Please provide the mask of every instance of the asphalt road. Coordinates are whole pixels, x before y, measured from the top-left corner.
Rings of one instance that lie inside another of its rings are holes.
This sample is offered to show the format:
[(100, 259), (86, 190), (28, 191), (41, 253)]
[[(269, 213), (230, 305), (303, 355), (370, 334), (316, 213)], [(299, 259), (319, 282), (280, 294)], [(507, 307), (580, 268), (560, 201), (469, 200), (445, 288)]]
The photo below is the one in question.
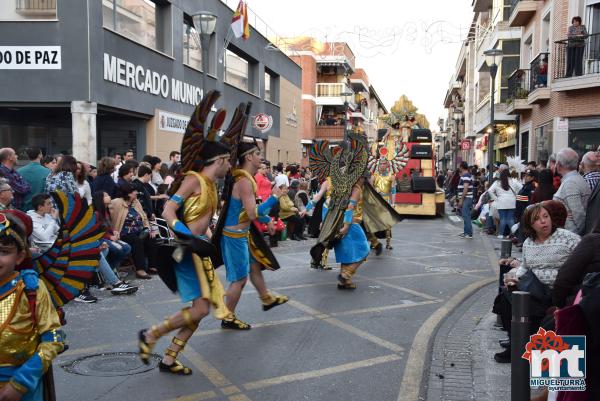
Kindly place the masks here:
[[(249, 283), (238, 308), (238, 317), (254, 325), (249, 332), (223, 331), (215, 318), (206, 317), (182, 354), (181, 361), (194, 370), (193, 376), (179, 377), (147, 368), (135, 357), (137, 330), (157, 323), (183, 306), (158, 278), (148, 281), (137, 280), (140, 290), (134, 296), (113, 296), (108, 292), (92, 291), (100, 298), (97, 304), (70, 303), (66, 308), (68, 324), (65, 328), (70, 349), (55, 360), (54, 371), (58, 401), (122, 400), (168, 401), (228, 400), (232, 401), (317, 400), (416, 401), (423, 384), (423, 370), (429, 363), (428, 349), (439, 322), (468, 296), (494, 277), (490, 265), (489, 251), (478, 235), (470, 241), (457, 238), (460, 227), (446, 219), (407, 219), (394, 228), (393, 251), (386, 251), (380, 256), (371, 256), (358, 272), (356, 291), (341, 291), (336, 288), (337, 269), (330, 271), (309, 270), (309, 248), (313, 241), (288, 241), (281, 243), (275, 252), (283, 268), (276, 272), (264, 272), (268, 285), (275, 292), (288, 295), (292, 300), (287, 304), (263, 313), (254, 288)], [(171, 337), (163, 337), (155, 349), (159, 355), (168, 344)]]

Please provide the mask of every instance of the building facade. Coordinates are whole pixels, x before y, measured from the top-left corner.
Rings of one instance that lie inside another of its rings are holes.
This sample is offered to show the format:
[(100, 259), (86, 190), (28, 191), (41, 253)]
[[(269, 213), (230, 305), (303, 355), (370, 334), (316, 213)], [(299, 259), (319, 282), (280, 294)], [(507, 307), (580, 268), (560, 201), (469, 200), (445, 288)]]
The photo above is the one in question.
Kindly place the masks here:
[[(526, 1), (515, 1), (511, 9), (510, 25), (522, 29), (521, 64), (509, 78), (509, 112), (521, 118), (518, 136), (522, 160), (547, 161), (550, 155), (567, 146), (573, 148), (582, 156), (585, 152), (596, 149), (600, 141), (600, 0), (532, 0)], [(589, 34), (579, 43), (569, 43), (567, 32), (572, 20), (576, 16), (580, 16)], [(582, 53), (579, 59), (570, 53), (575, 47), (579, 47)], [(571, 72), (569, 68), (570, 64), (574, 67)]]
[[(296, 113), (301, 102), (301, 68), (252, 27), (249, 40), (232, 40), (227, 49), (223, 49), (233, 12), (223, 1), (205, 0), (202, 7), (217, 16), (217, 24), (208, 49), (208, 71), (202, 71), (202, 52), (196, 38), (191, 15), (199, 10), (197, 2), (190, 0), (111, 0), (95, 1), (55, 0), (36, 1), (6, 0), (0, 6), (0, 70), (0, 142), (21, 151), (25, 146), (39, 146), (45, 154), (66, 153), (91, 163), (104, 156), (134, 148), (136, 155), (153, 154), (167, 160), (170, 150), (178, 150), (190, 114), (206, 90), (219, 89), (223, 94), (217, 106), (226, 108), (230, 116), (240, 102), (252, 102), (251, 115), (266, 113), (274, 119), (272, 129), (263, 135), (248, 124), (247, 134), (262, 138), (269, 157), (299, 161), (301, 150), (297, 143), (302, 123)], [(207, 73), (207, 88), (202, 87), (203, 73)]]
[(301, 106), (302, 124), (301, 144), (303, 153), (302, 164), (308, 164), (308, 152), (312, 143), (316, 140), (327, 140), (333, 143), (343, 141), (345, 129), (365, 134), (370, 141), (376, 141), (380, 122), (379, 117), (388, 112), (370, 82), (367, 74), (363, 69), (355, 67), (355, 57), (348, 44), (343, 42), (323, 43), (311, 37), (285, 38), (280, 46), (302, 69), (302, 102)]
[[(513, 0), (474, 0), (472, 24), (459, 54), (455, 72), (451, 79), (444, 103), (448, 113), (443, 124), (449, 148), (446, 152), (445, 159), (448, 165), (454, 167), (462, 160), (483, 167), (488, 165), (489, 137), (493, 125), (496, 131), (493, 149), (495, 161), (505, 161), (506, 157), (519, 154), (516, 136), (518, 121), (515, 115), (507, 113), (508, 87), (508, 79), (510, 75), (520, 63), (520, 51), (521, 29), (509, 25), (510, 12)], [(486, 63), (484, 52), (491, 49), (501, 49), (504, 56), (499, 66), (494, 84), (494, 95), (492, 100), (492, 81), (489, 67)], [(494, 121), (491, 120), (492, 103), (494, 108)]]

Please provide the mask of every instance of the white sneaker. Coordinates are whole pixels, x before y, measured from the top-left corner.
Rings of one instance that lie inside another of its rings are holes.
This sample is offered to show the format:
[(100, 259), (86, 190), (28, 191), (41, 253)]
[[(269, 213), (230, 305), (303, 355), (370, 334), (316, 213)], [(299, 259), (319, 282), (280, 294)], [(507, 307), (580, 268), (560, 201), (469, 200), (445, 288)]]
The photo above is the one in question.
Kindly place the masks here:
[(498, 235), (497, 238), (500, 239), (504, 239), (504, 236), (502, 235)]

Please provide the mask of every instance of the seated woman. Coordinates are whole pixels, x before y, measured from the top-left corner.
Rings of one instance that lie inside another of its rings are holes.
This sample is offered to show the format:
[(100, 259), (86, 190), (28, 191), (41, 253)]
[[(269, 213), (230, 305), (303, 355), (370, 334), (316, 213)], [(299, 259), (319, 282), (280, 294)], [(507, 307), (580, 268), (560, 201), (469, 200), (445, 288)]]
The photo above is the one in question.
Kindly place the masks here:
[[(137, 199), (137, 192), (131, 184), (127, 183), (123, 183), (117, 191), (118, 197), (112, 200), (109, 208), (111, 219), (111, 223), (113, 231), (119, 233), (120, 239), (130, 245), (134, 263), (136, 270), (136, 277), (142, 279), (149, 279), (152, 277), (148, 273), (153, 274), (157, 274), (156, 265), (156, 244), (154, 238), (157, 234), (152, 231), (148, 220), (140, 203)], [(146, 255), (148, 259), (146, 262)]]
[[(495, 298), (493, 312), (500, 315), (503, 327), (510, 335), (511, 307), (510, 291), (518, 286), (519, 280), (528, 270), (532, 271), (541, 283), (552, 289), (559, 270), (580, 241), (580, 236), (558, 227), (553, 222), (548, 211), (543, 204), (536, 204), (528, 207), (525, 211), (523, 218), (523, 229), (528, 238), (524, 241), (521, 262), (517, 259), (501, 259), (500, 264), (508, 264), (514, 269), (509, 272), (510, 277), (504, 281), (509, 291), (504, 291)], [(536, 330), (545, 314), (545, 309), (552, 305), (544, 305), (538, 304), (530, 310), (531, 327)], [(507, 346), (506, 350), (494, 355), (494, 359), (500, 363), (510, 363), (510, 342), (500, 345)]]
[(287, 230), (292, 240), (303, 240), (307, 239), (303, 236), (305, 224), (303, 218), (298, 209), (294, 205), (294, 203), (288, 195), (288, 187), (284, 185), (281, 186), (282, 194), (279, 199), (279, 205), (280, 207), (279, 216), (287, 225)]

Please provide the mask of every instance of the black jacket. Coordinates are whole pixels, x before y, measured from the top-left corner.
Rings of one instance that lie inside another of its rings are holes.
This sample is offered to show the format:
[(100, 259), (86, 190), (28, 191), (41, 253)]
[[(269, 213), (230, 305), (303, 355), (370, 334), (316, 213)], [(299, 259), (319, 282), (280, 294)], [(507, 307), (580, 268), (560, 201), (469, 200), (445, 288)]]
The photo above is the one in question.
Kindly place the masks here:
[(585, 229), (585, 233), (590, 233), (594, 228), (600, 217), (600, 185), (596, 185), (589, 198), (586, 212)]
[(147, 189), (144, 183), (138, 179), (134, 179), (132, 183), (133, 186), (136, 190), (138, 194), (137, 197), (144, 210), (149, 220), (154, 212), (151, 197), (151, 193)]
[(526, 207), (531, 204), (532, 194), (535, 188), (533, 182), (529, 182), (524, 184), (522, 188), (518, 193), (516, 198), (515, 221), (520, 221)]
[(117, 186), (110, 174), (104, 174), (102, 175), (98, 175), (94, 180), (91, 186), (92, 192), (93, 193), (100, 191), (106, 192), (111, 198), (115, 198), (116, 194)]

